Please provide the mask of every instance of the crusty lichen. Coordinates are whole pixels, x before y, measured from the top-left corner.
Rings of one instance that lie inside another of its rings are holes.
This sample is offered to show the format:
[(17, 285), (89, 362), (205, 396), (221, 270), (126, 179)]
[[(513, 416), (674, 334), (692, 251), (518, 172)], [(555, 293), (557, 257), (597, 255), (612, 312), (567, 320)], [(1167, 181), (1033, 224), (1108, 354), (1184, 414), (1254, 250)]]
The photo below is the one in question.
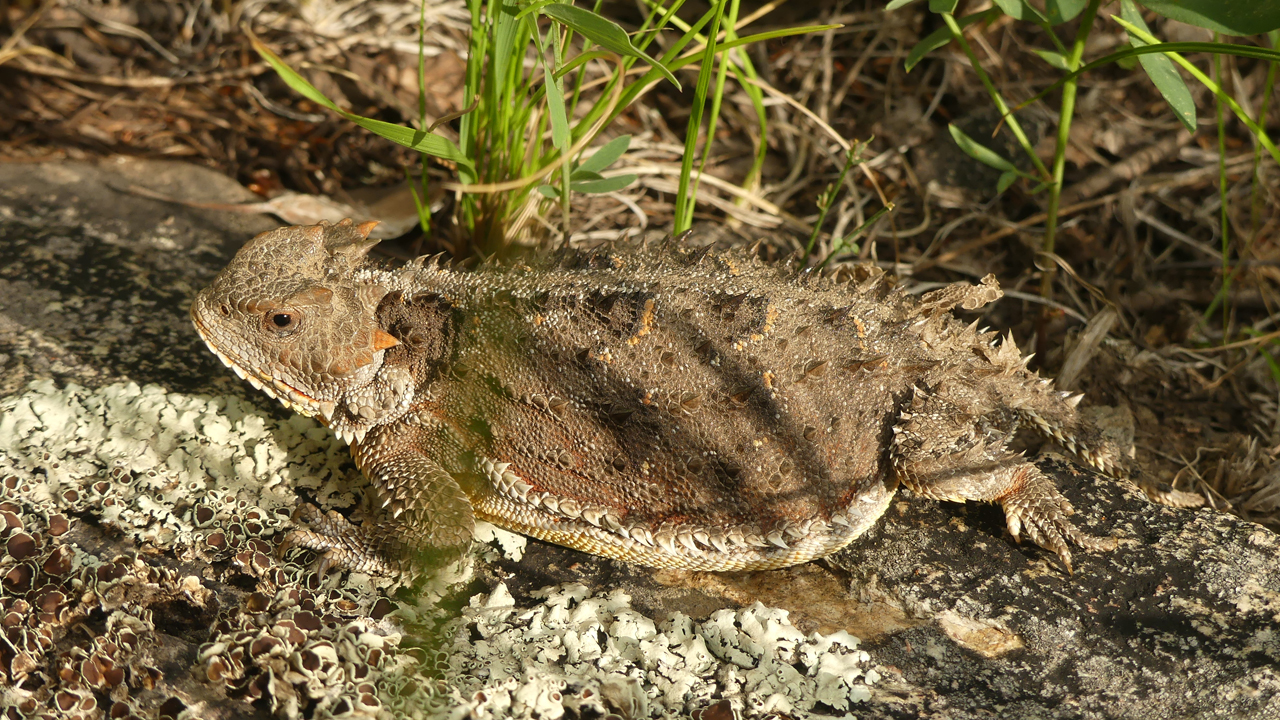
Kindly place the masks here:
[[(877, 676), (855, 638), (843, 633), (804, 636), (789, 624), (786, 612), (757, 605), (696, 621), (679, 613), (657, 620), (634, 610), (624, 592), (595, 593), (581, 584), (546, 588), (541, 602), (519, 608), (504, 584), (473, 598), (460, 617), (447, 620), (429, 597), (393, 608), (380, 595), (395, 585), (335, 574), (319, 579), (307, 553), (276, 559), (271, 549), (302, 489), (321, 506), (351, 507), (363, 481), (329, 431), (304, 417), (276, 420), (240, 398), (187, 395), (129, 383), (93, 389), (42, 381), (0, 402), (0, 509), (18, 519), (0, 537), (8, 549), (0, 558), (0, 614), (45, 608), (19, 632), (17, 650), (0, 652), (1, 702), (34, 711), (58, 707), (62, 717), (99, 717), (101, 692), (132, 711), (160, 678), (155, 652), (158, 623), (152, 608), (172, 601), (208, 607), (215, 583), (240, 574), (254, 578), (255, 590), (221, 613), (197, 653), (193, 674), (206, 686), (267, 708), (279, 717), (558, 717), (616, 713), (635, 718), (677, 716), (724, 700), (747, 717), (782, 711), (798, 716), (845, 713), (867, 697)], [(144, 556), (99, 557), (68, 538), (77, 518), (88, 518), (146, 550), (163, 552), (200, 571), (187, 574), (149, 563)], [(496, 551), (518, 559), (526, 540), (484, 525), (478, 530), (481, 559)], [(105, 613), (104, 634), (94, 640), (72, 631), (94, 613)], [(169, 688), (187, 704), (200, 700)]]
[(741, 610), (724, 609), (699, 622), (679, 613), (658, 622), (632, 609), (629, 598), (622, 590), (596, 594), (581, 584), (544, 588), (545, 601), (532, 607), (518, 607), (503, 584), (490, 594), (476, 596), (454, 624), (448, 660), (454, 685), (461, 694), (463, 716), (479, 718), (554, 718), (590, 707), (603, 714), (617, 713), (627, 717), (679, 717), (723, 699), (748, 718), (776, 712), (807, 716), (843, 715), (871, 696), (870, 686), (880, 678), (867, 653), (858, 649), (859, 640), (844, 632), (805, 635), (790, 624), (786, 612), (757, 604)]

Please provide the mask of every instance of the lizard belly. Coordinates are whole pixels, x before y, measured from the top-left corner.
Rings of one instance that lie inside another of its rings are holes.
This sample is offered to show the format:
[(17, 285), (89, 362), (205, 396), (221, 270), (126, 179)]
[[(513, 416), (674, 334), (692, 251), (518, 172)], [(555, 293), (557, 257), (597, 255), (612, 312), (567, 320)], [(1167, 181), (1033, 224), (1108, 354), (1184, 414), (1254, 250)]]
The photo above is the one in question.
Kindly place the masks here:
[(579, 519), (570, 519), (536, 507), (527, 500), (516, 500), (500, 494), (487, 493), (471, 498), (476, 517), (508, 530), (585, 552), (652, 567), (706, 571), (729, 571), (775, 569), (803, 563), (836, 552), (867, 531), (885, 511), (896, 490), (896, 480), (886, 480), (864, 488), (840, 514), (846, 522), (814, 522), (807, 533), (786, 542), (787, 547), (729, 544), (724, 549), (688, 542), (653, 540), (654, 533), (622, 533)]

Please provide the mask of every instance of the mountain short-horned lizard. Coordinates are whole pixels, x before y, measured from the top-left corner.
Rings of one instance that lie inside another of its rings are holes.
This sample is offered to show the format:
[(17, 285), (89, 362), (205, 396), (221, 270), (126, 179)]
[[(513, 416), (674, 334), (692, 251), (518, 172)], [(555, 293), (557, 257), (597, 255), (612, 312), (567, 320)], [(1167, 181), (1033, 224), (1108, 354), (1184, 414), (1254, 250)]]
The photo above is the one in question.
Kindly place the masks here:
[(1067, 519), (1073, 510), (1052, 481), (1006, 444), (1023, 423), (1058, 441), (1087, 463), (1116, 476), (1126, 459), (1075, 409), (1081, 397), (1061, 392), (1029, 370), (1014, 342), (957, 321), (950, 310), (978, 308), (1002, 296), (995, 279), (953, 284), (915, 298), (899, 290), (875, 267), (844, 268), (825, 275), (763, 264), (745, 255), (668, 250), (658, 253), (573, 255), (551, 267), (489, 266), (464, 273), (421, 261), (390, 270), (368, 261), (370, 223), (285, 227), (256, 236), (194, 301), (190, 314), (203, 340), (238, 374), (299, 413), (316, 416), (347, 442), (385, 512), (359, 526), (305, 504), (288, 542), (325, 552), (322, 564), (389, 573), (468, 546), (475, 519), (584, 551), (651, 566), (706, 570), (779, 568), (833, 553), (864, 532), (884, 513), (899, 483), (927, 498), (999, 502), (1015, 539), (1025, 534), (1070, 566), (1069, 542), (1095, 550), (1114, 544), (1083, 534)]

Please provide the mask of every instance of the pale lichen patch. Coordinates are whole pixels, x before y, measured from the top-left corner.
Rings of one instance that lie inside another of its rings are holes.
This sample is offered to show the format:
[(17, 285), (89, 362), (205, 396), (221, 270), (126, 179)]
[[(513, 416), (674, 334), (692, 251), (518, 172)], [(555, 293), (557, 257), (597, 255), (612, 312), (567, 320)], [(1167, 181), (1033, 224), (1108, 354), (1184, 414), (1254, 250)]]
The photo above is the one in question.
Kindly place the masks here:
[(843, 716), (871, 697), (871, 685), (879, 679), (867, 653), (858, 649), (859, 640), (844, 632), (805, 635), (791, 625), (786, 612), (757, 604), (741, 610), (721, 610), (701, 622), (679, 613), (659, 622), (631, 608), (631, 598), (620, 590), (595, 595), (582, 584), (544, 588), (545, 601), (528, 609), (517, 606), (503, 584), (490, 595), (475, 595), (461, 617), (452, 624), (453, 645), (448, 649), (452, 681), (464, 703), (456, 712), (462, 717), (556, 717), (590, 708), (600, 713), (639, 717), (681, 716), (724, 700), (744, 717), (759, 717), (771, 712), (787, 712), (810, 717)]

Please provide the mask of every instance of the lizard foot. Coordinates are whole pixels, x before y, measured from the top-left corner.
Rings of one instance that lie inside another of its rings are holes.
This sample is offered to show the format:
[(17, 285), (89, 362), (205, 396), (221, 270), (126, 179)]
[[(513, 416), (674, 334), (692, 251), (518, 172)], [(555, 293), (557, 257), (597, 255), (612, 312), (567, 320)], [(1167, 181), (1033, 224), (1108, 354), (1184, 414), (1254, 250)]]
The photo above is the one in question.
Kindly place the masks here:
[(1199, 508), (1206, 504), (1206, 498), (1199, 493), (1177, 490), (1167, 483), (1161, 482), (1151, 482), (1142, 479), (1135, 482), (1152, 502), (1166, 506), (1182, 508)]
[(997, 500), (1005, 511), (1007, 526), (1014, 539), (1020, 541), (1023, 533), (1038, 545), (1055, 553), (1068, 571), (1072, 572), (1071, 557), (1068, 542), (1091, 551), (1113, 551), (1118, 544), (1115, 538), (1098, 538), (1084, 534), (1067, 518), (1075, 512), (1071, 504), (1057, 489), (1052, 480), (1028, 463), (1020, 469), (1021, 478), (1013, 483), (1013, 489)]
[(393, 575), (402, 570), (399, 564), (389, 562), (379, 554), (377, 539), (365, 527), (353, 525), (342, 515), (334, 510), (324, 514), (311, 503), (303, 503), (293, 512), (293, 520), (304, 527), (289, 532), (276, 550), (281, 556), (292, 547), (301, 547), (320, 552), (321, 556), (317, 563), (317, 572), (322, 576), (332, 569), (342, 569), (378, 575)]

